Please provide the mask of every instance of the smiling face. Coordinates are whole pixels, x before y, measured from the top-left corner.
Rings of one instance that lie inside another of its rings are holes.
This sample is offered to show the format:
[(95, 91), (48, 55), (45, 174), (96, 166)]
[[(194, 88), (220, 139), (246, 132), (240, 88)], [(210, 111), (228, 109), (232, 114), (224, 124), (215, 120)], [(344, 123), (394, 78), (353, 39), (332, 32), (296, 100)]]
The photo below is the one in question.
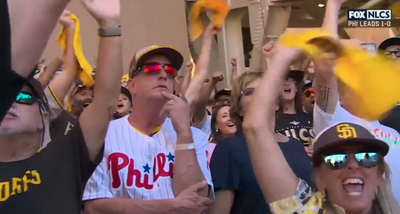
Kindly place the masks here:
[(295, 99), (296, 93), (296, 83), (294, 79), (292, 78), (287, 78), (284, 83), (284, 87), (282, 93), (281, 91), (281, 96), (283, 101), (293, 101)]
[(80, 87), (76, 93), (75, 93), (71, 99), (70, 103), (72, 108), (71, 113), (76, 116), (79, 116), (88, 105), (92, 103), (93, 99), (93, 90), (92, 88), (84, 87)]
[(220, 108), (217, 113), (216, 120), (215, 129), (219, 131), (225, 137), (229, 136), (233, 136), (236, 132), (237, 130), (235, 125), (231, 117), (230, 116), (229, 109), (231, 108), (228, 106), (224, 106)]
[[(340, 206), (346, 210), (346, 213), (363, 213), (371, 208), (371, 203), (375, 196), (375, 193), (379, 184), (383, 183), (383, 172), (382, 161), (379, 161), (378, 166), (369, 167), (361, 166), (356, 159), (354, 153), (365, 151), (372, 151), (369, 149), (364, 147), (362, 141), (359, 145), (346, 146), (342, 146), (334, 149), (348, 155), (342, 168), (336, 169), (330, 168), (327, 164), (323, 163), (315, 170), (317, 187), (320, 191), (324, 190), (328, 195), (331, 202)], [(369, 161), (371, 159), (363, 159), (364, 163)], [(337, 163), (342, 165), (343, 161)]]

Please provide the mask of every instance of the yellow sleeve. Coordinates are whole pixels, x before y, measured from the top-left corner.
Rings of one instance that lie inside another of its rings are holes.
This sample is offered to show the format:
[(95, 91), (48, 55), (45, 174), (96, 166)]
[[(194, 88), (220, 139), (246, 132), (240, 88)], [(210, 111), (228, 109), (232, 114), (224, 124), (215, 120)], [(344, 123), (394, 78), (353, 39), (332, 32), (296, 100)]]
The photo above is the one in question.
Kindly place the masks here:
[(308, 185), (306, 181), (300, 179), (297, 189), (296, 193), (291, 197), (274, 202), (269, 204), (272, 213), (277, 214), (306, 214), (318, 214), (318, 213), (322, 207), (322, 203), (324, 198), (324, 196), (318, 192), (316, 193), (313, 192), (311, 187)]

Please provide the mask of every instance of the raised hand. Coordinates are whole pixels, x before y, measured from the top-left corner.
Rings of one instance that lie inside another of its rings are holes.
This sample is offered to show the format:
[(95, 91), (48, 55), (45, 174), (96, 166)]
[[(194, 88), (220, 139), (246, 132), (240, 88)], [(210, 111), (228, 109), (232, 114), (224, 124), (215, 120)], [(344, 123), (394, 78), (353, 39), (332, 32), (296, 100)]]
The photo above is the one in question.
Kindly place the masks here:
[(103, 25), (110, 22), (112, 23), (114, 22), (118, 22), (119, 24), (120, 18), (120, 0), (81, 0), (82, 3), (90, 14), (93, 16), (100, 25)]
[(198, 193), (201, 190), (207, 187), (207, 183), (206, 181), (202, 181), (195, 184), (189, 187), (180, 193), (176, 198), (177, 204), (179, 207), (179, 213), (192, 214), (197, 214), (202, 213), (206, 211), (211, 202), (208, 198), (200, 196)]
[(162, 91), (161, 94), (168, 100), (165, 104), (161, 112), (163, 114), (168, 114), (171, 119), (173, 127), (177, 134), (185, 132), (191, 132), (190, 123), (191, 122), (190, 117), (190, 108), (186, 98), (179, 97), (171, 93)]
[(269, 42), (265, 44), (262, 48), (262, 53), (264, 57), (265, 58), (269, 58), (273, 55), (273, 51), (274, 43), (273, 41), (269, 41)]
[(273, 50), (273, 54), (272, 58), (275, 59), (275, 58), (289, 62), (289, 66), (303, 54), (303, 52), (300, 48), (294, 47), (287, 47), (279, 44), (275, 44)]
[(212, 76), (212, 81), (216, 82), (220, 82), (224, 80), (224, 76), (222, 71), (217, 71), (213, 73)]
[(186, 73), (187, 72), (191, 72), (193, 69), (193, 63), (191, 62), (187, 62), (185, 66)]
[(69, 27), (73, 26), (75, 22), (73, 21), (75, 20), (70, 19), (69, 16), (71, 15), (70, 11), (66, 10), (65, 9), (63, 13), (60, 17), (59, 20), (58, 20), (61, 25), (65, 27)]
[(236, 57), (232, 57), (231, 60), (231, 64), (233, 68), (236, 68), (237, 66), (237, 58)]
[(203, 34), (204, 37), (208, 37), (218, 34), (220, 31), (221, 33), (221, 28), (217, 27), (215, 27), (215, 26), (211, 21), (204, 32), (204, 36)]

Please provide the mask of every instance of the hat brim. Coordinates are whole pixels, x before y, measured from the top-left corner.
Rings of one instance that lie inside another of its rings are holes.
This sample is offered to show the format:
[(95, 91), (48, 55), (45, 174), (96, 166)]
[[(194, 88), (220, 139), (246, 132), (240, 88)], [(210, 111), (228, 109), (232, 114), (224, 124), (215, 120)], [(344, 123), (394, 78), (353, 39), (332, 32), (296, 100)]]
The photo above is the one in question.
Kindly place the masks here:
[(133, 103), (132, 98), (132, 96), (129, 90), (125, 87), (121, 86), (121, 94), (123, 94), (128, 97), (129, 100), (131, 104)]
[(302, 82), (303, 80), (305, 75), (304, 71), (296, 70), (290, 70), (288, 74), (287, 73), (287, 78), (291, 78), (295, 80), (297, 84), (303, 83)]
[(230, 90), (222, 89), (223, 90), (219, 90), (214, 96), (215, 101), (218, 97), (225, 95), (229, 96), (231, 95), (231, 91)]
[(146, 60), (150, 57), (154, 55), (162, 55), (166, 57), (170, 60), (171, 64), (177, 71), (180, 70), (183, 64), (184, 59), (181, 53), (178, 51), (172, 48), (168, 47), (158, 47), (160, 48), (156, 48), (145, 53), (137, 60), (136, 64), (136, 68), (140, 68)]
[(384, 50), (389, 47), (393, 45), (400, 45), (400, 37), (391, 37), (393, 38), (389, 38), (385, 40), (379, 45), (378, 50)]
[(44, 92), (44, 90), (39, 81), (33, 78), (30, 78), (26, 84), (26, 86), (30, 88), (32, 92), (33, 95), (37, 98), (42, 101), (43, 104), (47, 111), (51, 110), (50, 109), (48, 103), (47, 98)]
[(364, 138), (353, 138), (349, 139), (346, 139), (340, 140), (327, 144), (323, 146), (313, 153), (312, 158), (312, 162), (314, 163), (318, 162), (318, 160), (321, 156), (323, 154), (328, 152), (332, 149), (339, 146), (346, 145), (351, 145), (362, 144), (366, 146), (367, 147), (373, 148), (378, 150), (382, 156), (386, 156), (389, 150), (389, 146), (385, 142), (378, 139)]

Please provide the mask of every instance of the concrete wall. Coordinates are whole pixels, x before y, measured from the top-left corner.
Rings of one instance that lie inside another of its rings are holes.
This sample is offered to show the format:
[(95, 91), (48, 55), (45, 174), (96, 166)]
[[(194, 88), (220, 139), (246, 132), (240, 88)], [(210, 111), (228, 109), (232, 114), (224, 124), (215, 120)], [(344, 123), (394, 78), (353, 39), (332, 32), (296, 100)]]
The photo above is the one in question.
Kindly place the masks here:
[[(188, 60), (190, 55), (188, 47), (186, 22), (185, 13), (185, 0), (121, 0), (122, 14), (123, 51), (124, 71), (127, 72), (130, 60), (136, 50), (142, 47), (150, 45), (166, 45), (176, 47)], [(79, 18), (80, 22), (80, 28), (82, 40), (83, 51), (89, 63), (94, 64), (97, 54), (98, 41), (97, 32), (97, 24), (91, 16), (87, 13), (85, 9), (78, 0), (73, 0), (67, 8)], [(57, 26), (47, 46), (42, 58), (46, 59), (47, 63), (62, 52), (56, 42), (56, 38), (62, 27)]]

